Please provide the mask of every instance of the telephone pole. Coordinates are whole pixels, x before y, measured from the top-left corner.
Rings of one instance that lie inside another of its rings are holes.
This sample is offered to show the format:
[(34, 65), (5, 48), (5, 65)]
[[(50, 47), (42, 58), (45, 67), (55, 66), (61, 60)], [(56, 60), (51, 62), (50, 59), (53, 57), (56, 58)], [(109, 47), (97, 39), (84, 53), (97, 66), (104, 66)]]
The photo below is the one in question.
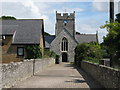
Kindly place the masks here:
[(114, 0), (110, 0), (110, 10), (109, 8), (110, 12), (110, 22), (112, 22), (113, 24), (114, 20)]

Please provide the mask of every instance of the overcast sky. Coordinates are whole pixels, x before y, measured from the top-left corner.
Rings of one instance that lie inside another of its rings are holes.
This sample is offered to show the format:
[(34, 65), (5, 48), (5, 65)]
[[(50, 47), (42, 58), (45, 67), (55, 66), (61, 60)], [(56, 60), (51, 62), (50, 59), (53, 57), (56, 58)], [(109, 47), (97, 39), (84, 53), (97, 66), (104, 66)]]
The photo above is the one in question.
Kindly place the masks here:
[[(25, 1), (21, 0), (3, 0), (0, 5), (2, 5), (1, 9), (2, 11), (2, 13), (0, 13), (0, 16), (7, 15), (16, 17), (18, 19), (44, 19), (45, 29), (45, 31), (51, 34), (55, 34), (55, 11), (61, 12), (61, 13), (65, 12), (65, 11), (69, 13), (73, 13), (74, 10), (75, 12), (75, 21), (76, 26), (75, 27), (76, 31), (80, 32), (81, 33), (87, 33), (91, 34), (96, 33), (97, 30), (99, 34), (99, 41), (102, 42), (102, 37), (107, 34), (106, 30), (100, 29), (100, 26), (105, 24), (106, 23), (104, 22), (109, 20), (109, 5), (108, 0), (105, 1), (107, 2), (98, 2), (98, 0), (85, 0), (82, 2), (84, 0), (50, 0), (47, 2), (48, 0), (23, 0)], [(118, 13), (118, 1), (120, 1), (120, 0), (117, 0), (115, 3), (115, 14)]]

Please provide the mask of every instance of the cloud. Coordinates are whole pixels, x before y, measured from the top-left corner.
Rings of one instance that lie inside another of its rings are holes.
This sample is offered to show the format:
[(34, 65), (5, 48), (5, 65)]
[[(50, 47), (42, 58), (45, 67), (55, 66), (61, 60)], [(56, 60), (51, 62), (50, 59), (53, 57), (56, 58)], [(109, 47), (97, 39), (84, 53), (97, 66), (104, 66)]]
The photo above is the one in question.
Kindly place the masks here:
[(42, 15), (42, 10), (43, 12), (45, 8), (45, 4), (42, 3), (41, 6), (42, 4), (41, 8), (37, 7), (37, 5), (35, 5), (35, 3), (31, 0), (25, 0), (27, 1), (22, 2), (24, 1), (20, 1), (22, 5), (26, 8), (29, 8), (31, 12), (32, 17), (37, 18), (47, 19), (49, 18), (45, 15)]
[[(66, 12), (70, 12), (69, 13), (74, 11), (79, 12), (83, 12), (83, 14), (85, 9), (82, 9), (82, 8), (75, 6), (77, 7), (69, 7), (69, 4), (68, 7), (63, 4), (59, 3), (57, 3), (61, 5), (56, 6), (56, 3), (54, 3), (50, 4), (52, 3), (47, 4), (49, 3), (39, 2), (35, 2), (32, 0), (25, 0), (24, 2), (22, 1), (12, 3), (14, 2), (6, 2), (6, 4), (4, 4), (4, 10), (3, 8), (4, 15), (8, 15), (8, 14), (16, 17), (17, 18), (32, 18), (32, 19), (36, 18), (41, 19), (39, 18), (43, 19), (42, 18), (44, 19), (44, 23), (45, 31), (46, 31), (51, 34), (54, 34), (55, 32), (55, 11), (64, 12), (66, 8)], [(96, 30), (98, 30), (100, 23), (100, 21), (104, 21), (101, 19), (97, 21), (95, 21), (97, 17), (98, 19), (102, 17), (103, 18), (104, 16), (101, 16), (101, 14), (100, 15), (101, 17), (98, 18), (97, 16), (93, 14), (93, 16), (95, 19), (94, 21), (92, 17), (91, 19), (91, 16), (87, 16), (87, 15), (84, 17), (76, 17), (76, 23), (77, 29), (76, 27), (77, 32), (79, 29), (80, 33), (96, 33)], [(103, 12), (104, 10), (103, 11), (99, 8), (96, 10)], [(101, 33), (101, 37), (103, 34), (104, 33)], [(78, 18), (83, 18), (82, 20)], [(90, 14), (88, 13), (90, 12), (86, 13), (86, 14)], [(80, 20), (80, 22), (77, 21)], [(100, 7), (100, 5), (98, 6)]]
[(106, 12), (108, 12), (108, 2), (96, 2), (96, 0), (93, 1), (95, 2), (92, 2), (92, 7), (93, 11)]
[(103, 36), (106, 36), (107, 32), (106, 29), (100, 29), (100, 28), (95, 26), (94, 24), (94, 26), (90, 24), (83, 24), (79, 23), (81, 24), (77, 24), (77, 30), (76, 31), (80, 32), (82, 34), (96, 34), (96, 31), (98, 31), (98, 37), (99, 43), (103, 42)]
[[(106, 0), (106, 2), (103, 1), (102, 3), (102, 1), (98, 2), (98, 0), (94, 0), (92, 3), (92, 7), (93, 11), (104, 12), (109, 12), (109, 0)], [(118, 11), (118, 3), (120, 0), (114, 0), (114, 10), (116, 14)]]

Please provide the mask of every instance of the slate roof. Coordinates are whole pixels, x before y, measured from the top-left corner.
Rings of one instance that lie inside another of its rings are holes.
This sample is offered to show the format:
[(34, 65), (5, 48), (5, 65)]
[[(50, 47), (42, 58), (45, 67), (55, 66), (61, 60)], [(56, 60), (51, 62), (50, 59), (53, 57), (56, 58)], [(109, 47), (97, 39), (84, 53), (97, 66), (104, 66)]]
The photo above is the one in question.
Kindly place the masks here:
[[(86, 42), (87, 43), (94, 41), (94, 42), (98, 42), (97, 37), (97, 35), (95, 34), (82, 34), (78, 35), (75, 35), (75, 39), (70, 35), (77, 43), (82, 43)], [(50, 35), (52, 36), (44, 36), (45, 42), (45, 48), (50, 48), (50, 46), (51, 42), (55, 39), (55, 35)], [(67, 31), (66, 29), (63, 30)], [(68, 32), (66, 33), (70, 34)]]
[(50, 48), (50, 46), (51, 42), (55, 39), (55, 35), (49, 35), (51, 36), (47, 35), (49, 36), (44, 36), (45, 42), (45, 48)]
[(75, 37), (78, 43), (83, 43), (84, 42), (88, 43), (94, 41), (94, 42), (98, 42), (96, 34), (79, 34), (81, 35), (76, 35), (76, 37)]
[(46, 41), (45, 42), (45, 48), (50, 48), (50, 44)]
[(0, 26), (2, 29), (2, 35), (13, 35), (16, 30), (17, 30), (18, 26), (19, 25), (0, 25)]
[(0, 25), (2, 28), (2, 35), (8, 35), (13, 34), (13, 42), (11, 43), (16, 44), (40, 44), (40, 33), (41, 35), (43, 28), (42, 30), (43, 24), (43, 20), (41, 19), (19, 19), (17, 20), (2, 20), (2, 25)]

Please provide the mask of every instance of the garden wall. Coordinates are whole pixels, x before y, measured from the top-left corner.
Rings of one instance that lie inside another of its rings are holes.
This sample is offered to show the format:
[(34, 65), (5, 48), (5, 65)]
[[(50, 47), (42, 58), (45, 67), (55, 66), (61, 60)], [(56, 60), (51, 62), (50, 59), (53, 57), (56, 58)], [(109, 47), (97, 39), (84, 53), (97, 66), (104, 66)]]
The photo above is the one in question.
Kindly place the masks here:
[(85, 71), (97, 81), (104, 87), (107, 88), (120, 88), (120, 71), (118, 70), (116, 70), (112, 68), (106, 66), (94, 64), (86, 61), (82, 61), (81, 64), (81, 68)]
[[(16, 82), (20, 81), (32, 76), (34, 71), (34, 73), (36, 73), (42, 71), (47, 67), (51, 65), (55, 64), (55, 59), (53, 58), (47, 58), (43, 59), (35, 59), (35, 63), (34, 60), (24, 60), (24, 62), (20, 62), (5, 64), (2, 65), (2, 87), (5, 88), (13, 86)], [(33, 65), (35, 68), (36, 69), (33, 69)]]

